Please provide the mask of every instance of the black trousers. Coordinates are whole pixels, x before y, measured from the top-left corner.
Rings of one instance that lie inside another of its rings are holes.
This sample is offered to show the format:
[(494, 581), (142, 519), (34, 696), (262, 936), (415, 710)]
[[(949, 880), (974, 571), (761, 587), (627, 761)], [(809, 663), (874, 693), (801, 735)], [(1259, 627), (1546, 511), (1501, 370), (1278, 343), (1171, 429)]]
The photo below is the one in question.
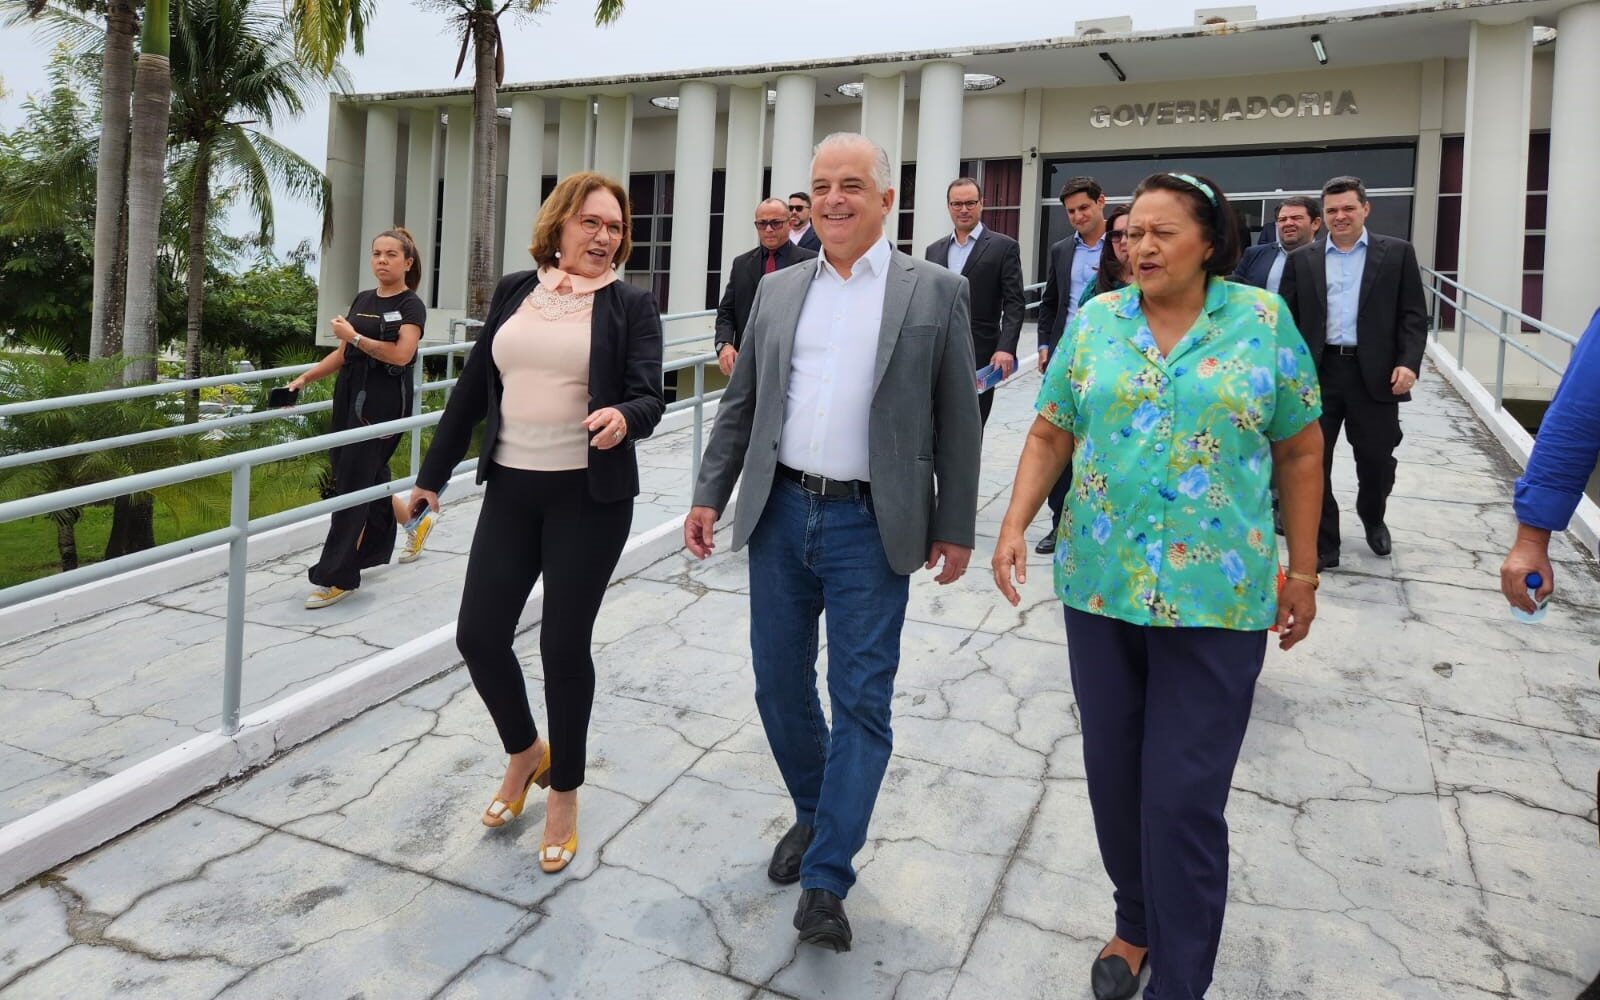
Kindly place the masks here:
[[(350, 590), (360, 588), (361, 570), (389, 563), (397, 537), (397, 525), (389, 496), (368, 503), (342, 509), (331, 514), (329, 531), (318, 562), (307, 571), (312, 585)], [(335, 385), (332, 431), (338, 431), (399, 418), (409, 414), (410, 384), (408, 375), (396, 376), (354, 364), (342, 368)], [(389, 463), (402, 437), (396, 434), (329, 450), (335, 495), (344, 495), (391, 481)]]
[(1151, 976), (1144, 996), (1164, 1000), (1198, 1000), (1210, 985), (1223, 926), (1230, 859), (1226, 804), (1264, 660), (1268, 633), (1209, 628), (1145, 627), (1067, 608), (1065, 614), (1072, 686), (1080, 714), (1087, 788), (1102, 860), (1114, 888), (1116, 935), (1131, 945), (1148, 947)]
[[(988, 365), (992, 356), (998, 349), (998, 337), (981, 336), (974, 334), (974, 350), (976, 367), (980, 369)], [(981, 426), (985, 426), (993, 405), (996, 389), (991, 389), (978, 395)]]
[(584, 780), (587, 732), (596, 681), (590, 644), (595, 620), (611, 577), (629, 534), (634, 500), (599, 503), (588, 497), (587, 470), (548, 472), (520, 470), (496, 465), (491, 469), (469, 559), (458, 622), (457, 645), (508, 755), (526, 751), (537, 738), (520, 663), (512, 647), (519, 617), (534, 583), (543, 575), (544, 591), (540, 646), (552, 764), (551, 787), (562, 791), (578, 788)]
[(1353, 451), (1358, 481), (1356, 510), (1363, 524), (1370, 527), (1385, 522), (1387, 502), (1394, 486), (1397, 464), (1393, 453), (1402, 441), (1398, 403), (1375, 401), (1365, 383), (1355, 355), (1338, 355), (1330, 345), (1322, 361), (1320, 374), (1323, 408), (1321, 426), (1324, 438), (1325, 486), (1318, 541), (1319, 556), (1338, 556), (1341, 546), (1338, 503), (1334, 495), (1331, 478), (1334, 450), (1342, 426)]

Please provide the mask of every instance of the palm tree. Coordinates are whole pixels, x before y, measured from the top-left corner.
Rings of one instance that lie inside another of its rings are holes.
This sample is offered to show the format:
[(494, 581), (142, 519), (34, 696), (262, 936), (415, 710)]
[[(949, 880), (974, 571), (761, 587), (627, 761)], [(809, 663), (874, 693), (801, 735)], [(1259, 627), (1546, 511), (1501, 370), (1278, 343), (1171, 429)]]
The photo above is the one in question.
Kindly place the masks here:
[[(158, 259), (161, 202), (165, 179), (165, 163), (170, 107), (170, 21), (168, 0), (147, 0), (131, 104), (132, 136), (128, 166), (127, 199), (127, 283), (123, 331), (125, 352), (137, 358), (123, 374), (127, 385), (156, 380), (158, 296)], [(106, 247), (99, 247), (97, 256), (106, 252)]]
[[(469, 46), (474, 54), (473, 137), (473, 168), (470, 194), (472, 213), (469, 230), (468, 291), (467, 315), (479, 319), (485, 318), (497, 276), (494, 272), (495, 181), (497, 161), (497, 86), (503, 82), (505, 63), (499, 18), (512, 6), (513, 0), (508, 0), (496, 10), (493, 0), (417, 0), (422, 5), (446, 11), (456, 23), (462, 40), (456, 71), (458, 77), (464, 66)], [(598, 26), (612, 23), (621, 15), (626, 0), (596, 0), (595, 22)], [(520, 13), (537, 13), (553, 0), (521, 0)]]
[(233, 178), (247, 197), (258, 220), (262, 244), (270, 244), (274, 223), (272, 183), (313, 201), (323, 211), (326, 230), (329, 182), (313, 165), (252, 126), (271, 126), (278, 115), (298, 116), (330, 77), (344, 87), (345, 76), (335, 62), (325, 73), (299, 58), (290, 27), (268, 5), (244, 0), (179, 0), (171, 59), (173, 87), (171, 138), (176, 143), (193, 144), (187, 271), (186, 377), (198, 377), (205, 288), (208, 211), (211, 205), (213, 173), (219, 171)]

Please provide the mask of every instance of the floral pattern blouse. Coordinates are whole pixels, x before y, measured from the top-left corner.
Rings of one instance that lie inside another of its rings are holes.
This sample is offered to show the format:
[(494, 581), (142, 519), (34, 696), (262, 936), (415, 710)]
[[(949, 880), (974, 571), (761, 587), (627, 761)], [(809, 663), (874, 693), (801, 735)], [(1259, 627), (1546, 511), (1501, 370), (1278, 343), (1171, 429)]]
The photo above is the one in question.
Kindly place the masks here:
[(1264, 630), (1275, 621), (1278, 558), (1270, 511), (1271, 443), (1291, 437), (1321, 415), (1320, 390), (1310, 354), (1281, 298), (1265, 290), (1212, 278), (1197, 322), (1164, 358), (1142, 314), (1138, 286), (1098, 296), (1081, 309), (1050, 364), (1036, 403), (1041, 416), (1074, 435), (1073, 480), (1061, 518), (1054, 570), (1057, 595), (1069, 607), (1142, 625)]

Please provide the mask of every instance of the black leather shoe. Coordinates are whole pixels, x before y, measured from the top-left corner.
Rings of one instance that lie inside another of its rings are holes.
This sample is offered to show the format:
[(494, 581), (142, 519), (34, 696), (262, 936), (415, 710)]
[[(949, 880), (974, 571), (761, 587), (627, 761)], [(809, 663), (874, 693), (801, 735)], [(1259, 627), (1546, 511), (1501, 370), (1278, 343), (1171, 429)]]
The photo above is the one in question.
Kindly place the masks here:
[(1385, 524), (1379, 523), (1366, 528), (1366, 539), (1372, 551), (1379, 556), (1390, 556), (1392, 549), (1392, 538)]
[(1091, 986), (1095, 1000), (1128, 1000), (1136, 995), (1140, 986), (1140, 975), (1133, 972), (1125, 959), (1116, 954), (1096, 959), (1091, 968)]
[(1036, 545), (1034, 550), (1036, 554), (1047, 555), (1054, 552), (1057, 544), (1055, 532), (1053, 532), (1040, 540)]
[(774, 849), (768, 869), (769, 878), (776, 883), (786, 885), (796, 882), (800, 876), (801, 861), (813, 838), (813, 827), (807, 825), (795, 824), (783, 836)]
[(1317, 570), (1319, 574), (1329, 569), (1338, 567), (1340, 563), (1338, 554), (1328, 555), (1319, 554), (1317, 561)]
[(843, 902), (838, 896), (824, 889), (803, 890), (794, 920), (800, 941), (831, 949), (837, 952), (851, 951), (852, 932), (844, 911)]

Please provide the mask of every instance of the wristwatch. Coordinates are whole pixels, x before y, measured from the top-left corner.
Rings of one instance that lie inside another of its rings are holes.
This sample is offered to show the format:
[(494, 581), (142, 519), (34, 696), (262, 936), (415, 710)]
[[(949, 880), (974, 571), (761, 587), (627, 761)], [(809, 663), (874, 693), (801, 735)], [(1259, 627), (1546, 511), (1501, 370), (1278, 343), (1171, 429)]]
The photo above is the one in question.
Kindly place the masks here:
[(1320, 584), (1320, 574), (1307, 574), (1295, 572), (1286, 572), (1285, 578), (1299, 581), (1310, 584), (1314, 590), (1318, 589)]
[(360, 333), (356, 333), (352, 341), (352, 345), (358, 348), (364, 338)]

